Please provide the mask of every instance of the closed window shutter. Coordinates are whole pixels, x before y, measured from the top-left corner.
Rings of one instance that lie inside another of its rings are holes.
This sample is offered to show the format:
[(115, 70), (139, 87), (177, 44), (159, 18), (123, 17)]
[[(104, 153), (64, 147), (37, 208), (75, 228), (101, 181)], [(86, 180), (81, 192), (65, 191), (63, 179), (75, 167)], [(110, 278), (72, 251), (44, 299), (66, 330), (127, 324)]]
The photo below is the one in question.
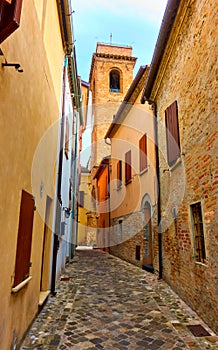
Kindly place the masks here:
[(24, 280), (29, 276), (30, 258), (31, 253), (32, 233), (33, 224), (34, 210), (34, 200), (32, 195), (23, 190), (22, 193), (21, 203), (20, 210), (20, 214), (18, 232), (17, 246), (16, 259), (15, 268), (14, 287), (20, 283)]
[(131, 179), (132, 175), (131, 160), (131, 151), (128, 151), (125, 155), (125, 182), (128, 183)]
[(142, 171), (147, 168), (147, 135), (145, 134), (139, 141), (140, 160), (140, 171)]
[(20, 23), (21, 10), (22, 6), (22, 1), (24, 0), (16, 0), (8, 1), (4, 0), (4, 1), (0, 0), (0, 44), (19, 27)]
[(84, 191), (79, 191), (79, 205), (82, 207), (84, 207)]
[(167, 153), (168, 163), (171, 167), (172, 166), (180, 156), (180, 142), (179, 133), (178, 114), (177, 101), (176, 101), (168, 107), (165, 111), (166, 134), (167, 144)]
[(121, 187), (122, 183), (122, 162), (120, 159), (117, 163), (117, 188)]

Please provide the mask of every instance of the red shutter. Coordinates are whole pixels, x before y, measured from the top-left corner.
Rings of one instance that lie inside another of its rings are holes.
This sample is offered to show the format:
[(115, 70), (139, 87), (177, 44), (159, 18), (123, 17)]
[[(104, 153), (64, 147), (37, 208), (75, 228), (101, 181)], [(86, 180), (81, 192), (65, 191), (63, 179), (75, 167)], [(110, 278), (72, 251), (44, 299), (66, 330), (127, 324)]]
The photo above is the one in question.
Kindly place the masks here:
[(140, 171), (142, 171), (147, 168), (147, 135), (145, 134), (139, 141), (140, 160)]
[(165, 111), (166, 132), (167, 146), (167, 151), (168, 163), (171, 167), (176, 161), (180, 155), (180, 142), (179, 133), (178, 116), (178, 112), (177, 103), (176, 101), (168, 107)]
[(128, 183), (131, 179), (132, 175), (131, 160), (131, 151), (128, 151), (125, 155), (125, 182)]
[(29, 276), (30, 258), (31, 253), (32, 231), (33, 226), (34, 206), (34, 200), (31, 194), (28, 193), (23, 190), (22, 193), (20, 213), (17, 244), (16, 261), (15, 266), (15, 270), (14, 287), (20, 283), (24, 280)]
[(11, 3), (4, 1), (0, 0), (0, 44), (19, 27), (20, 21), (21, 12), (22, 4), (22, 0), (12, 0)]
[(117, 188), (120, 188), (122, 185), (122, 162), (120, 159), (117, 163)]

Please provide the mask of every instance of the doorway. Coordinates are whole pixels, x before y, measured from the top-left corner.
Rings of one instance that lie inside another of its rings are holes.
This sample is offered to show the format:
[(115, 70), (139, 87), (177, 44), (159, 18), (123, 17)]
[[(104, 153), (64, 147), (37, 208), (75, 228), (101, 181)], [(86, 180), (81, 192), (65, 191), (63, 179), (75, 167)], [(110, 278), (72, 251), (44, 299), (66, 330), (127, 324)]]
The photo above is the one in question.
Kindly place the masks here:
[(144, 204), (143, 209), (144, 223), (145, 223), (144, 227), (143, 238), (143, 269), (148, 270), (146, 271), (152, 272), (154, 271), (153, 266), (153, 253), (152, 224), (151, 216), (152, 216), (151, 206), (149, 202), (147, 200)]
[(42, 305), (45, 300), (50, 292), (49, 290), (50, 274), (50, 269), (51, 263), (50, 265), (51, 257), (51, 245), (52, 239), (51, 220), (51, 216), (50, 218), (51, 211), (51, 207), (52, 199), (48, 196), (47, 195), (46, 204), (45, 214), (44, 229), (43, 243), (42, 252), (42, 261), (41, 270), (40, 291), (40, 296), (39, 305)]

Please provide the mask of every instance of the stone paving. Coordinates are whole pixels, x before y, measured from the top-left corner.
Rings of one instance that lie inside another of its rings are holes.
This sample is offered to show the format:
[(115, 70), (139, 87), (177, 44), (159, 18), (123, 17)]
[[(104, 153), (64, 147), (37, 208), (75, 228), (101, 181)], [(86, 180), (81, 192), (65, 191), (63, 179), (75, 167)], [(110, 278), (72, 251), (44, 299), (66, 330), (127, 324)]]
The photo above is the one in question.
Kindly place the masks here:
[[(36, 349), (63, 350), (68, 349), (77, 350), (90, 349), (121, 350), (137, 350), (146, 349), (150, 350), (209, 349), (218, 349), (218, 338), (203, 322), (170, 288), (164, 281), (157, 281), (157, 277), (139, 268), (99, 250), (78, 251), (72, 264), (67, 266), (65, 273), (57, 284), (57, 293), (55, 297), (49, 296), (48, 301), (33, 323), (22, 344), (20, 349)], [(195, 337), (186, 326), (201, 324), (211, 335), (207, 337)]]

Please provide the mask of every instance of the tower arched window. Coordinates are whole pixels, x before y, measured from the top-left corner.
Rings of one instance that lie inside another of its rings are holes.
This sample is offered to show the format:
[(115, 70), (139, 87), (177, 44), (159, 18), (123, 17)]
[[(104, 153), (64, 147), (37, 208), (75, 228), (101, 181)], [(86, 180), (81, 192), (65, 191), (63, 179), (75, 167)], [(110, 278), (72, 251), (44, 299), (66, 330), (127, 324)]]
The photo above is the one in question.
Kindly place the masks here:
[(120, 74), (118, 70), (112, 70), (110, 73), (110, 91), (113, 92), (120, 92)]

